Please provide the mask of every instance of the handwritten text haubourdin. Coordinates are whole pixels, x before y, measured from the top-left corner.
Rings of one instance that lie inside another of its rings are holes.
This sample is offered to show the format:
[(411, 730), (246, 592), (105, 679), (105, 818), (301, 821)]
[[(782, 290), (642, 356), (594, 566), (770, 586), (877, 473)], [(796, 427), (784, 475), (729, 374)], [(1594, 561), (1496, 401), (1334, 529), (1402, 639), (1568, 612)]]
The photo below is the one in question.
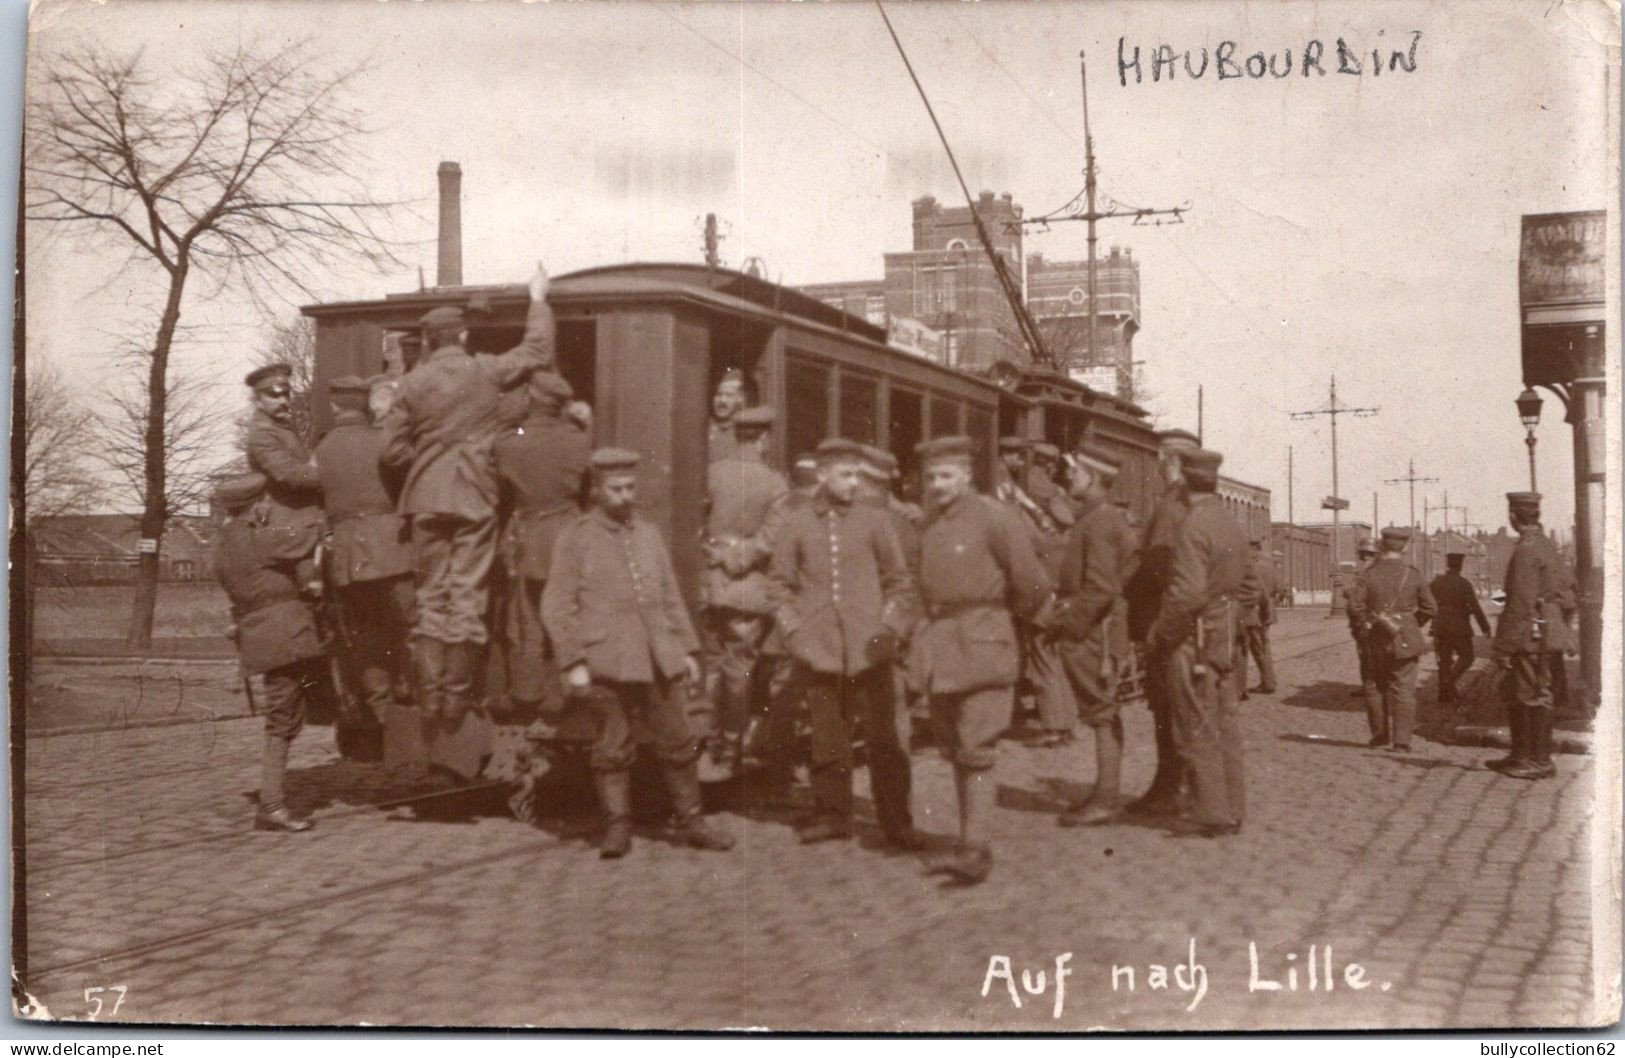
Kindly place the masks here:
[(1267, 79), (1306, 78), (1336, 74), (1358, 77), (1379, 77), (1385, 73), (1397, 75), (1417, 72), (1417, 45), (1423, 33), (1411, 30), (1408, 47), (1393, 48), (1384, 30), (1380, 30), (1372, 44), (1351, 43), (1341, 36), (1330, 43), (1317, 39), (1309, 40), (1300, 50), (1292, 47), (1248, 52), (1235, 41), (1223, 40), (1211, 51), (1206, 47), (1177, 49), (1166, 42), (1148, 46), (1130, 45), (1120, 36), (1118, 47), (1118, 72), (1120, 85), (1151, 83), (1174, 80), (1180, 71), (1190, 80)]

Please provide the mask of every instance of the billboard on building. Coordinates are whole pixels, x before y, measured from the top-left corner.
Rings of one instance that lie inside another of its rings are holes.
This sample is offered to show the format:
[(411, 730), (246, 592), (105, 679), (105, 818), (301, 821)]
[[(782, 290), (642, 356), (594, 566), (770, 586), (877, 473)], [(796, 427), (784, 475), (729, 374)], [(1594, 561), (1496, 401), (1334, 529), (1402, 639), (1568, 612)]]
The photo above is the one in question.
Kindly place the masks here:
[(1097, 365), (1086, 367), (1069, 369), (1068, 374), (1074, 380), (1096, 391), (1114, 396), (1118, 396), (1118, 369), (1112, 365)]
[(890, 344), (906, 352), (943, 363), (945, 355), (944, 333), (931, 328), (912, 318), (899, 316), (891, 319), (888, 334)]

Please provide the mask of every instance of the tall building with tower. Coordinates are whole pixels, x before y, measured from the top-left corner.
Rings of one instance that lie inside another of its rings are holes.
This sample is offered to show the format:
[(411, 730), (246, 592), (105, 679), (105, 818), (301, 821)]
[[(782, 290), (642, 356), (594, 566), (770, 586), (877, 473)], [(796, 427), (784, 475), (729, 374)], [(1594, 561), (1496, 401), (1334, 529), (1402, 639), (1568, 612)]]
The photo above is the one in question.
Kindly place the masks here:
[[(1036, 253), (1027, 257), (1027, 305), (1049, 350), (1063, 371), (1094, 389), (1133, 399), (1134, 377), (1133, 339), (1140, 327), (1140, 271), (1130, 249), (1112, 246), (1107, 257), (1096, 261), (1095, 322), (1091, 330), (1088, 294), (1088, 262), (1084, 260), (1048, 260)], [(1091, 333), (1096, 347), (1091, 349)]]

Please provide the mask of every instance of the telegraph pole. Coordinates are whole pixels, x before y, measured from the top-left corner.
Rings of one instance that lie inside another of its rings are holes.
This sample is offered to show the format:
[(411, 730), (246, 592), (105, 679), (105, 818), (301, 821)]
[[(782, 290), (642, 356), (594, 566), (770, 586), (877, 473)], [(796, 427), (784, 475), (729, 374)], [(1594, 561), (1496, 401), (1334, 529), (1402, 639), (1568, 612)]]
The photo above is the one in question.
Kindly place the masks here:
[(1288, 526), (1295, 525), (1294, 504), (1294, 478), (1293, 447), (1289, 445), (1288, 452)]
[(1409, 507), (1410, 519), (1409, 524), (1414, 532), (1417, 528), (1415, 517), (1415, 484), (1419, 482), (1428, 483), (1436, 483), (1439, 479), (1432, 477), (1418, 476), (1415, 471), (1414, 459), (1408, 459), (1407, 474), (1404, 478), (1386, 479), (1385, 483), (1392, 484), (1407, 483), (1409, 487)]
[[(1449, 494), (1445, 491), (1443, 504), (1439, 505), (1425, 506), (1425, 514), (1435, 511), (1444, 511), (1444, 524), (1443, 528), (1447, 538), (1450, 531), (1450, 511), (1455, 510), (1460, 510), (1465, 518), (1468, 509), (1464, 506), (1454, 506), (1449, 503)], [(1427, 546), (1427, 568), (1425, 572), (1425, 576), (1431, 576), (1431, 540), (1429, 536), (1426, 540)]]
[(1340, 523), (1340, 512), (1348, 506), (1348, 502), (1339, 496), (1337, 428), (1337, 416), (1346, 414), (1358, 417), (1371, 417), (1378, 413), (1380, 407), (1355, 407), (1339, 404), (1336, 389), (1335, 374), (1331, 377), (1329, 403), (1320, 409), (1291, 413), (1290, 417), (1295, 420), (1309, 419), (1321, 416), (1329, 417), (1331, 426), (1331, 449), (1333, 494), (1323, 502), (1323, 506), (1329, 506), (1333, 515), (1333, 527), (1329, 567), (1332, 573), (1331, 597), (1328, 617), (1334, 615), (1338, 611), (1336, 573), (1339, 567)]

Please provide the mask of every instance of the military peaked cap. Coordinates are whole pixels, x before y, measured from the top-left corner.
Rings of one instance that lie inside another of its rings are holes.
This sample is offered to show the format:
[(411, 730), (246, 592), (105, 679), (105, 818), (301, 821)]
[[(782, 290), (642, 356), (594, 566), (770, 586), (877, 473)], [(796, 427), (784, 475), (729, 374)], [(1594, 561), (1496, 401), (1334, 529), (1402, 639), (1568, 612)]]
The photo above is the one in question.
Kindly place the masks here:
[(252, 472), (224, 480), (215, 487), (213, 494), (215, 500), (229, 510), (237, 510), (258, 498), (266, 490), (267, 478), (262, 473)]
[(1380, 534), (1384, 544), (1403, 546), (1408, 544), (1412, 535), (1411, 528), (1402, 526), (1390, 526), (1382, 529)]
[(724, 371), (718, 382), (718, 387), (729, 382), (744, 383), (744, 374), (739, 368), (731, 367)]
[(1054, 462), (1060, 460), (1060, 451), (1058, 447), (1052, 444), (1045, 442), (1041, 442), (1031, 446), (1036, 457)]
[(970, 437), (962, 435), (951, 435), (931, 439), (916, 446), (916, 452), (924, 462), (930, 462), (947, 459), (952, 459), (968, 461), (972, 454), (974, 445)]
[(1007, 436), (999, 438), (998, 445), (1001, 452), (1022, 451), (1030, 447), (1029, 442), (1024, 438), (1016, 436)]
[(828, 462), (838, 460), (864, 460), (864, 446), (856, 441), (832, 436), (820, 443), (815, 452), (820, 462)]
[(811, 470), (816, 469), (817, 461), (815, 455), (808, 453), (804, 453), (796, 457), (792, 465), (797, 468)]
[(252, 388), (257, 389), (274, 381), (288, 382), (292, 372), (291, 366), (285, 363), (275, 363), (260, 366), (247, 374), (245, 378), (245, 384)]
[(593, 470), (600, 473), (633, 470), (637, 467), (641, 459), (640, 453), (626, 449), (614, 447), (604, 447), (593, 451), (590, 457), (590, 464)]
[(869, 477), (881, 482), (888, 482), (895, 476), (898, 466), (897, 460), (890, 452), (875, 446), (863, 445), (861, 451), (863, 460), (862, 471)]
[(1120, 469), (1118, 461), (1110, 454), (1100, 449), (1088, 446), (1080, 446), (1073, 454), (1074, 461), (1084, 466), (1095, 474), (1106, 477), (1115, 477)]
[(769, 406), (757, 406), (741, 410), (733, 418), (736, 430), (753, 431), (759, 432), (770, 428), (774, 422), (775, 416), (774, 410)]
[(1374, 541), (1369, 538), (1361, 538), (1356, 545), (1356, 554), (1373, 554), (1377, 552), (1377, 547)]
[(463, 329), (466, 325), (466, 318), (463, 309), (453, 306), (440, 306), (429, 311), (420, 318), (420, 325), (425, 328), (440, 329)]
[(336, 406), (353, 409), (364, 407), (368, 398), (371, 386), (368, 380), (352, 375), (333, 379), (328, 384), (328, 399)]
[(1530, 491), (1519, 491), (1506, 493), (1507, 500), (1510, 507), (1516, 509), (1530, 509), (1539, 512), (1542, 497), (1541, 493)]
[(537, 371), (532, 374), (527, 386), (527, 394), (532, 406), (551, 411), (555, 411), (574, 398), (574, 391), (568, 381), (554, 371)]
[(1181, 472), (1188, 481), (1216, 481), (1219, 468), (1223, 461), (1223, 455), (1216, 451), (1200, 448), (1194, 448), (1180, 452)]

